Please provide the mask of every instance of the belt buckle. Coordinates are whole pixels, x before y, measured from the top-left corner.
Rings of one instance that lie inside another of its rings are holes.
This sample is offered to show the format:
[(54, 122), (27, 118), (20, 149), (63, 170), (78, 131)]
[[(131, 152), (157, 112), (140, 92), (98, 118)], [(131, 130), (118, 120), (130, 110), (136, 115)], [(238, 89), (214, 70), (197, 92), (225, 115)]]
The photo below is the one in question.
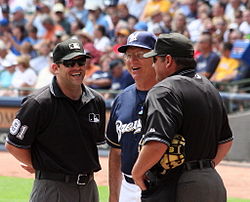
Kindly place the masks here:
[(86, 185), (86, 184), (88, 180), (87, 181), (88, 175), (86, 174), (78, 174), (77, 181), (77, 185)]

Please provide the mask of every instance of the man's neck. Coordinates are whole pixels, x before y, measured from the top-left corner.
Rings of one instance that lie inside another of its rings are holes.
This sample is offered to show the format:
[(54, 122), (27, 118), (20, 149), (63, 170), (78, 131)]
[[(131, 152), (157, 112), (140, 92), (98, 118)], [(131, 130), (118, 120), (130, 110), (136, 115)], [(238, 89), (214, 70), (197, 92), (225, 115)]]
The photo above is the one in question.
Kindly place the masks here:
[(147, 81), (149, 82), (143, 81), (145, 82), (136, 82), (136, 88), (141, 91), (147, 91), (151, 89), (156, 83), (156, 81)]

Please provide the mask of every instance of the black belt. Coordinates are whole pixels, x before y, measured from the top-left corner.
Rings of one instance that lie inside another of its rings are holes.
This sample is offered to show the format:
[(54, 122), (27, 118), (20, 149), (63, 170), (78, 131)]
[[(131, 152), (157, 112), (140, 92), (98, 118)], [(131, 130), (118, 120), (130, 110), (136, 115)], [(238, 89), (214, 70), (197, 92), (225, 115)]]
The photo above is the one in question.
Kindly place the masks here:
[(89, 174), (82, 173), (75, 175), (68, 175), (60, 173), (57, 173), (45, 171), (36, 170), (35, 177), (37, 179), (45, 179), (59, 181), (69, 183), (74, 183), (78, 185), (85, 185), (93, 179), (93, 173), (89, 173)]
[(205, 160), (189, 161), (184, 163), (184, 170), (188, 171), (189, 170), (197, 169), (210, 168), (214, 168), (214, 162), (213, 164), (212, 160), (206, 159)]
[(128, 183), (135, 184), (134, 180), (131, 178), (125, 175), (124, 176), (125, 179)]

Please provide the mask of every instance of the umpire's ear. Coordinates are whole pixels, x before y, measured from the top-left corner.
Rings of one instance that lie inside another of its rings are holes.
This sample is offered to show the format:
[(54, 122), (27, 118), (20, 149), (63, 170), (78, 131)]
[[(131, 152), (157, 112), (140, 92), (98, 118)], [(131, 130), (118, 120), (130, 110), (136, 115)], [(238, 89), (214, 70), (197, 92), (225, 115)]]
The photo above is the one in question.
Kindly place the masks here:
[(52, 63), (51, 65), (51, 69), (53, 74), (56, 75), (58, 74), (58, 71), (60, 67), (60, 64)]

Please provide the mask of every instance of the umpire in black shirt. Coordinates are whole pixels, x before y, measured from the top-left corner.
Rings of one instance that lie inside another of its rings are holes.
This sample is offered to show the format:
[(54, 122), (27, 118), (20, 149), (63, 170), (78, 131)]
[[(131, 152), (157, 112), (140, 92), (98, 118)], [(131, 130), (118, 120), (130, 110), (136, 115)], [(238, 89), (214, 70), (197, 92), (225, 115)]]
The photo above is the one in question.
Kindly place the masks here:
[(192, 202), (196, 201), (203, 202), (226, 202), (226, 190), (221, 178), (214, 167), (222, 160), (229, 150), (232, 144), (233, 139), (226, 112), (221, 98), (218, 91), (214, 87), (206, 78), (195, 73), (195, 69), (196, 63), (193, 57), (194, 52), (193, 47), (189, 39), (178, 33), (160, 35), (155, 45), (154, 51), (144, 54), (144, 58), (153, 57), (156, 77), (159, 82), (150, 90), (146, 99), (142, 118), (143, 132), (144, 135), (141, 142), (142, 147), (137, 161), (132, 171), (133, 178), (136, 183), (142, 190), (142, 201), (153, 202), (173, 201), (182, 202)]
[(99, 94), (86, 86), (82, 84), (85, 73), (85, 63), (88, 56), (85, 54), (81, 41), (74, 39), (69, 39), (58, 44), (53, 51), (53, 60), (52, 69), (55, 75), (54, 79), (50, 85), (43, 88), (25, 98), (19, 111), (10, 128), (10, 132), (7, 138), (6, 147), (12, 155), (20, 161), (23, 168), (30, 172), (35, 172), (35, 179), (30, 201), (35, 202), (70, 202), (95, 202), (99, 201), (97, 186), (93, 177), (93, 173), (101, 169), (98, 156), (97, 144), (104, 143), (105, 115), (105, 102)]

